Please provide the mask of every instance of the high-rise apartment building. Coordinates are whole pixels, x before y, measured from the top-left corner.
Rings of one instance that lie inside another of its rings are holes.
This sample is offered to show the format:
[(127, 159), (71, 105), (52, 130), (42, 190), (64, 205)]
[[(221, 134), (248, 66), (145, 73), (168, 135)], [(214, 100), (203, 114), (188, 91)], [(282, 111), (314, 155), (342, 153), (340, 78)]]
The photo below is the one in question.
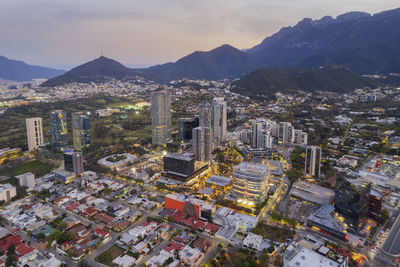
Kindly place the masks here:
[(198, 127), (193, 129), (192, 140), (192, 149), (197, 161), (201, 161), (205, 162), (210, 160), (211, 158), (212, 147), (211, 134), (211, 129), (207, 127)]
[(164, 91), (160, 91), (162, 92), (157, 92), (152, 95), (152, 144), (155, 145), (164, 145), (172, 141), (171, 136), (171, 99), (169, 94)]
[(232, 187), (234, 196), (238, 199), (244, 199), (253, 201), (258, 202), (262, 202), (267, 195), (268, 184), (270, 172), (267, 166), (259, 164), (242, 162), (237, 166), (235, 167), (235, 171), (233, 175), (233, 185)]
[(272, 125), (269, 120), (262, 119), (258, 119), (256, 120), (252, 120), (252, 147), (256, 149), (262, 149), (271, 148), (273, 139), (271, 133)]
[(42, 118), (38, 117), (33, 117), (35, 118), (27, 118), (26, 121), (27, 136), (28, 146), (29, 151), (31, 151), (38, 148), (38, 147), (43, 146), (43, 135), (42, 122)]
[(227, 102), (221, 97), (217, 97), (219, 98), (214, 98), (212, 104), (212, 127), (213, 137), (216, 147), (220, 146), (222, 142), (226, 140), (227, 124)]
[(51, 133), (51, 142), (54, 148), (60, 149), (63, 150), (67, 147), (68, 143), (67, 117), (67, 115), (65, 111), (61, 110), (53, 110), (50, 115)]
[(317, 146), (307, 146), (306, 150), (305, 165), (305, 174), (311, 176), (315, 177), (319, 177), (320, 173), (321, 161), (321, 154), (322, 150), (321, 147)]
[(287, 122), (281, 122), (279, 123), (278, 134), (278, 141), (282, 142), (283, 143), (293, 143), (294, 141), (295, 134), (294, 130), (295, 130), (291, 123)]
[(73, 146), (75, 150), (81, 150), (90, 147), (90, 120), (87, 114), (83, 112), (74, 112), (72, 115), (72, 122), (73, 142)]

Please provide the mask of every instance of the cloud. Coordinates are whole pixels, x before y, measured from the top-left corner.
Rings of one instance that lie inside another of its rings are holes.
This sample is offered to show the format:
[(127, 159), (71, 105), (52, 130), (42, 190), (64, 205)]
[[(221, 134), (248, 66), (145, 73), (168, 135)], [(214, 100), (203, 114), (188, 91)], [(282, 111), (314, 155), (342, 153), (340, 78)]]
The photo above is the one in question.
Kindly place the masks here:
[(148, 65), (172, 61), (196, 50), (209, 50), (224, 43), (228, 43), (239, 48), (247, 48), (253, 46), (282, 27), (293, 25), (306, 16), (316, 19), (326, 15), (336, 16), (349, 11), (356, 10), (376, 12), (397, 7), (393, 0), (326, 0), (322, 1), (314, 0), (267, 0), (205, 0), (199, 1), (177, 0), (147, 0), (143, 1), (121, 0), (108, 1), (104, 0), (20, 0), (16, 1), (0, 0), (0, 55), (23, 60), (34, 64), (71, 67), (99, 56), (102, 48), (107, 55), (120, 61), (127, 65)]

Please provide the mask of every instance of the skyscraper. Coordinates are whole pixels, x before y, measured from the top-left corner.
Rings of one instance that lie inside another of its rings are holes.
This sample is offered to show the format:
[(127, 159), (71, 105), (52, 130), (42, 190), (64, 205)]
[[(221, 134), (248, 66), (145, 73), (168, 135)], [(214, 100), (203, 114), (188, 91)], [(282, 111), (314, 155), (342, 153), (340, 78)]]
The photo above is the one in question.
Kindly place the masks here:
[(321, 154), (322, 150), (321, 147), (315, 146), (307, 146), (306, 150), (305, 165), (305, 174), (311, 176), (315, 177), (319, 177), (320, 173), (321, 159)]
[(199, 107), (199, 126), (204, 127), (212, 128), (212, 106), (208, 103), (204, 104), (200, 104)]
[(295, 134), (294, 132), (294, 128), (291, 123), (287, 122), (281, 122), (279, 123), (278, 134), (278, 140), (283, 143), (293, 143), (294, 141)]
[(90, 120), (88, 116), (83, 112), (76, 112), (72, 114), (72, 123), (73, 141), (73, 145), (74, 149), (79, 150), (90, 147)]
[(27, 135), (28, 147), (29, 151), (31, 151), (38, 148), (38, 147), (43, 146), (43, 135), (42, 122), (42, 118), (38, 117), (33, 117), (35, 118), (27, 118), (26, 121)]
[(213, 138), (216, 145), (216, 146), (220, 146), (222, 142), (226, 140), (227, 124), (227, 102), (221, 97), (217, 97), (219, 98), (214, 98), (212, 104), (212, 126)]
[(179, 139), (184, 140), (192, 140), (192, 135), (193, 129), (199, 126), (199, 118), (200, 117), (196, 116), (192, 118), (179, 118), (178, 121), (178, 135)]
[(59, 149), (63, 150), (67, 147), (68, 143), (67, 117), (66, 112), (62, 110), (53, 110), (50, 115), (51, 133), (51, 139), (53, 147)]
[(152, 145), (164, 145), (172, 140), (171, 137), (171, 100), (170, 96), (167, 92), (163, 91), (152, 94), (152, 99)]
[(205, 162), (210, 160), (211, 158), (212, 147), (211, 134), (211, 129), (207, 127), (203, 127), (198, 127), (193, 129), (192, 140), (192, 149), (197, 161), (201, 161)]
[(272, 137), (271, 132), (272, 126), (269, 120), (261, 119), (255, 119), (257, 120), (252, 120), (252, 147), (256, 149), (262, 149), (271, 148), (272, 144)]

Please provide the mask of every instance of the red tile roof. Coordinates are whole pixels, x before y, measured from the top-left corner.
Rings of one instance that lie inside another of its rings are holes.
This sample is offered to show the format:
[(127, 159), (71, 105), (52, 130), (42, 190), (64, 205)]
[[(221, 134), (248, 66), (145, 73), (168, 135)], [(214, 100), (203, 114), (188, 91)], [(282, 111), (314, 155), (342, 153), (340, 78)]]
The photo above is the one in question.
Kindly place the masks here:
[(14, 244), (16, 245), (17, 244), (21, 242), (23, 240), (18, 236), (14, 236), (16, 235), (9, 234), (0, 240), (0, 250), (4, 252), (6, 252), (11, 245)]
[(184, 247), (185, 246), (181, 244), (174, 241), (171, 241), (167, 243), (163, 248), (163, 250), (167, 251), (168, 252), (173, 252), (182, 250)]
[(222, 227), (220, 226), (212, 223), (208, 223), (205, 229), (207, 231), (211, 231), (209, 232), (215, 233)]
[(80, 204), (76, 202), (72, 203), (65, 207), (65, 209), (71, 211), (77, 208)]
[(98, 228), (97, 228), (93, 231), (97, 234), (103, 236), (107, 236), (110, 234), (106, 231), (102, 230)]
[(20, 243), (16, 245), (15, 250), (18, 255), (18, 257), (20, 257), (33, 251), (34, 250), (33, 248), (28, 246), (24, 243)]

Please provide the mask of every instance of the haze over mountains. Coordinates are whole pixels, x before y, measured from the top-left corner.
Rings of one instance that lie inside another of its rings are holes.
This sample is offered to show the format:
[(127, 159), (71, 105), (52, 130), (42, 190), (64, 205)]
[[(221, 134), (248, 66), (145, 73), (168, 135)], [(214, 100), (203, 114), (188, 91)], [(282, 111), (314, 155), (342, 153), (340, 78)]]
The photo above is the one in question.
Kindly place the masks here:
[(64, 73), (64, 70), (60, 70), (44, 67), (32, 65), (27, 64), (21, 61), (9, 59), (3, 56), (0, 56), (0, 77), (7, 80), (20, 81), (27, 81), (31, 80), (35, 78), (44, 78), (48, 79)]
[(261, 43), (247, 50), (239, 50), (227, 44), (207, 52), (201, 52), (197, 51), (180, 59), (173, 63), (168, 63), (143, 69), (128, 69), (118, 62), (102, 57), (77, 67), (61, 76), (47, 82), (42, 86), (52, 86), (61, 85), (69, 82), (100, 81), (109, 78), (119, 79), (134, 75), (138, 75), (159, 82), (165, 82), (182, 78), (215, 80), (222, 79), (233, 79), (241, 77), (256, 70), (269, 67), (296, 69), (313, 69), (321, 66), (342, 65), (359, 74), (400, 72), (400, 26), (400, 8), (371, 15), (363, 12), (351, 12), (334, 18), (326, 16), (319, 20), (304, 19), (294, 26), (283, 28), (277, 33), (264, 39)]

